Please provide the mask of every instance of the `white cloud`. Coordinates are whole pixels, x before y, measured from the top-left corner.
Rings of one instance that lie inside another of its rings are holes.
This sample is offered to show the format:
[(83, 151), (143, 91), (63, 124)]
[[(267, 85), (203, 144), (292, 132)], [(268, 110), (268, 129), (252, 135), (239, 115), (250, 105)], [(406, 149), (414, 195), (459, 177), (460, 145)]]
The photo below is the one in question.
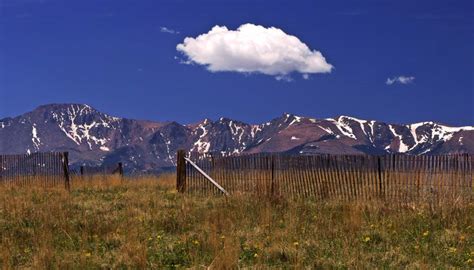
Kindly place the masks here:
[(409, 84), (414, 82), (415, 78), (414, 76), (397, 76), (399, 77), (387, 78), (387, 79), (385, 83), (388, 85), (391, 85), (395, 83), (405, 84)]
[(319, 51), (311, 50), (307, 45), (300, 41), (297, 37), (287, 34), (280, 29), (273, 27), (266, 28), (262, 26), (251, 24), (245, 24), (240, 26), (237, 30), (230, 30), (224, 26), (215, 26), (207, 33), (202, 34), (195, 38), (190, 37), (186, 37), (182, 43), (177, 45), (177, 50), (185, 55), (190, 62), (206, 66), (208, 70), (212, 72), (227, 71), (246, 73), (260, 73), (273, 76), (281, 80), (286, 80), (291, 72), (297, 72), (302, 73), (305, 78), (313, 73), (329, 73), (333, 68)]
[(168, 28), (164, 26), (161, 26), (160, 29), (161, 32), (164, 33), (175, 34), (179, 34), (180, 32), (173, 29)]

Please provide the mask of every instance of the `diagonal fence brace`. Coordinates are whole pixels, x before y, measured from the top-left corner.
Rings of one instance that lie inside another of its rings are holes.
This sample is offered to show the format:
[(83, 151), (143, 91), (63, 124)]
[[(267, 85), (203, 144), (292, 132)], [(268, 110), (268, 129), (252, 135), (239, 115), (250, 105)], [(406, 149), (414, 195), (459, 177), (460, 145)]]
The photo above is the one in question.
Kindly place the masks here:
[(207, 174), (192, 161), (188, 158), (184, 157), (185, 160), (195, 168), (197, 169), (199, 173), (200, 173), (206, 178), (215, 186), (222, 192), (227, 196), (229, 196), (229, 193), (221, 186)]

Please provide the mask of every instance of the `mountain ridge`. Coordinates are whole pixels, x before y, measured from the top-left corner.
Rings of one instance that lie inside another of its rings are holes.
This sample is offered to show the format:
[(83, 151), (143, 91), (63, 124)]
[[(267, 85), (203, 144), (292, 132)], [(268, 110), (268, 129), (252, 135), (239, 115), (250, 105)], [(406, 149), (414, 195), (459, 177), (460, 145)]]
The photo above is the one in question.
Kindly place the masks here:
[(266, 152), (279, 152), (297, 154), (315, 154), (319, 153), (342, 154), (384, 154), (397, 153), (417, 155), (428, 154), (474, 153), (474, 126), (453, 127), (430, 121), (407, 124), (394, 124), (342, 115), (335, 118), (320, 119), (285, 113), (264, 123), (252, 124), (222, 116), (217, 120), (206, 118), (196, 123), (188, 124), (181, 124), (175, 121), (160, 122), (111, 116), (85, 104), (70, 103), (64, 104), (57, 103), (42, 105), (31, 111), (18, 116), (0, 119), (0, 154), (17, 154), (41, 151), (70, 151), (72, 165), (96, 165), (123, 162), (126, 170), (133, 172), (157, 171), (175, 166), (176, 150), (185, 149), (190, 153), (214, 153), (225, 156)]

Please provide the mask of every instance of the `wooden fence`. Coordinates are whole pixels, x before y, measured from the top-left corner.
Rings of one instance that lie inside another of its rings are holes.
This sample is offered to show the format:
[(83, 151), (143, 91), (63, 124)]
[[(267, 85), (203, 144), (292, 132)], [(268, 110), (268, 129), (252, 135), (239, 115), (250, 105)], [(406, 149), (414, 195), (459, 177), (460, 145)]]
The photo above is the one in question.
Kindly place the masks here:
[[(456, 155), (422, 156), (398, 155), (372, 156), (364, 155), (330, 155), (296, 156), (260, 154), (231, 157), (209, 157), (193, 158), (194, 163), (221, 185), (229, 194), (244, 193), (255, 193), (263, 195), (297, 197), (314, 197), (322, 199), (332, 198), (341, 199), (372, 199), (376, 198), (406, 200), (415, 200), (423, 198), (473, 200), (473, 155)], [(185, 155), (184, 151), (179, 151), (177, 163), (177, 191), (205, 195), (222, 194), (216, 187), (184, 159)]]
[(46, 153), (36, 153), (21, 155), (0, 155), (0, 184), (25, 186), (36, 185), (47, 187), (62, 185), (69, 190), (70, 186), (68, 160), (68, 152), (48, 152)]

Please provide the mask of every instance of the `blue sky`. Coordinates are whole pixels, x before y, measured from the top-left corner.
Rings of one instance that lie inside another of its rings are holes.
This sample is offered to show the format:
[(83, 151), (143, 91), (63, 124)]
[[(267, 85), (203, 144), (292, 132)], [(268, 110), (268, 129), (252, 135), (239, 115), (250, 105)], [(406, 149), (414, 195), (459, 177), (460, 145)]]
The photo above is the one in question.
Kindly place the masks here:
[[(224, 116), (252, 123), (263, 122), (287, 112), (319, 118), (347, 115), (396, 123), (406, 123), (431, 120), (453, 125), (474, 125), (474, 10), (472, 1), (220, 1), (122, 1), (2, 0), (0, 11), (0, 117), (15, 116), (46, 103), (86, 103), (112, 115), (161, 121), (174, 120), (183, 123), (195, 122), (206, 117), (214, 119)], [(232, 32), (245, 23), (281, 29), (287, 34), (295, 36), (312, 51), (320, 51), (327, 62), (334, 66), (330, 73), (311, 74), (307, 80), (297, 71), (286, 75), (291, 81), (277, 80), (276, 76), (259, 73), (211, 72), (204, 66), (197, 63), (189, 65), (180, 63), (190, 58), (175, 48), (186, 38), (208, 33), (214, 25), (225, 26)], [(411, 79), (402, 84), (399, 75)], [(177, 32), (162, 31), (162, 26)], [(394, 79), (393, 84), (387, 84), (387, 79)]]

